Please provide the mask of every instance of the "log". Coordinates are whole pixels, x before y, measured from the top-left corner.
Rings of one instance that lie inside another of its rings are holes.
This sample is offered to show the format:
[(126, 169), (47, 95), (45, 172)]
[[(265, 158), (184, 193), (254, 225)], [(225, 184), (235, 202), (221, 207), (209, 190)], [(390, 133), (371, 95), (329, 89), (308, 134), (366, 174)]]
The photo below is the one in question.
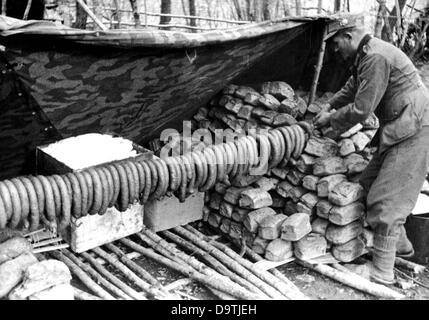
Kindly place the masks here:
[(211, 212), (209, 216), (207, 221), (209, 225), (215, 228), (218, 228), (220, 225), (222, 221), (223, 217), (219, 214), (215, 212)]
[(252, 112), (254, 108), (252, 105), (248, 105), (246, 104), (242, 106), (241, 106), (237, 113), (237, 117), (242, 119), (249, 120), (251, 119), (252, 113)]
[(316, 159), (313, 165), (313, 175), (317, 176), (321, 176), (321, 177), (338, 174), (345, 173), (347, 172), (347, 169), (342, 158), (338, 157), (323, 157), (325, 158), (320, 158)]
[(311, 219), (315, 214), (316, 212), (315, 208), (310, 208), (305, 204), (302, 202), (298, 202), (296, 205), (296, 212), (301, 212), (306, 214), (310, 216)]
[(31, 252), (32, 247), (29, 241), (25, 238), (16, 236), (8, 239), (0, 244), (0, 265), (5, 262), (9, 260), (13, 259), (22, 254), (27, 252)]
[(81, 269), (94, 279), (96, 283), (100, 284), (115, 295), (117, 297), (121, 299), (128, 300), (133, 300), (133, 298), (111, 283), (102, 277), (97, 271), (87, 264), (83, 262), (71, 252), (67, 250), (63, 250), (62, 253), (69, 259)]
[(320, 177), (319, 177), (312, 175), (306, 175), (302, 180), (302, 186), (306, 189), (310, 191), (317, 191), (317, 184), (319, 183)]
[(249, 281), (256, 286), (262, 291), (269, 296), (274, 299), (284, 299), (283, 295), (282, 295), (277, 291), (273, 288), (269, 286), (241, 265), (237, 260), (233, 259), (224, 252), (215, 247), (216, 241), (212, 241), (211, 243), (204, 241), (204, 237), (200, 237), (195, 234), (189, 230), (189, 225), (184, 227), (178, 227), (174, 228), (175, 232), (191, 241), (196, 245), (205, 250), (211, 253), (212, 255), (241, 276)]
[(353, 142), (357, 151), (360, 152), (364, 150), (366, 146), (370, 143), (371, 139), (366, 135), (362, 132), (358, 132), (352, 136), (351, 139)]
[(297, 258), (303, 260), (308, 260), (313, 259), (326, 254), (327, 248), (327, 243), (326, 239), (323, 235), (315, 233), (311, 233), (294, 243), (294, 253)]
[(259, 119), (262, 123), (270, 126), (273, 124), (274, 120), (279, 113), (275, 111), (269, 110), (265, 111), (264, 111), (262, 115), (259, 118)]
[(208, 276), (197, 271), (185, 264), (180, 264), (176, 262), (169, 258), (166, 258), (158, 254), (151, 249), (145, 248), (130, 240), (125, 238), (118, 240), (122, 243), (132, 249), (139, 252), (146, 257), (175, 270), (176, 271), (183, 274), (188, 277), (200, 282), (205, 285), (216, 289), (220, 291), (225, 292), (235, 297), (248, 300), (251, 300), (259, 298), (253, 294), (249, 294), (230, 286), (226, 284), (223, 278), (216, 277), (212, 276)]
[(225, 183), (219, 182), (217, 183), (216, 183), (214, 188), (217, 193), (222, 195), (223, 196), (224, 196), (228, 188), (228, 187)]
[(240, 223), (236, 223), (238, 222), (231, 221), (230, 225), (229, 236), (233, 239), (238, 239), (236, 240), (242, 239), (243, 225)]
[(136, 300), (147, 300), (143, 295), (132, 288), (122, 281), (117, 277), (110, 272), (104, 267), (93, 257), (87, 252), (84, 252), (80, 254), (84, 259), (88, 261), (95, 269), (109, 281), (117, 287), (119, 288), (132, 298)]
[(337, 245), (344, 244), (349, 241), (359, 236), (363, 231), (363, 227), (361, 221), (357, 221), (345, 226), (338, 226), (331, 224), (327, 227), (326, 236), (327, 240)]
[(103, 299), (108, 300), (116, 300), (111, 294), (106, 291), (88, 276), (81, 268), (68, 258), (60, 252), (56, 251), (53, 251), (49, 253), (56, 259), (61, 261), (66, 264), (72, 273), (90, 290), (96, 295)]
[(259, 106), (260, 102), (259, 101), (262, 97), (258, 92), (254, 91), (252, 92), (248, 92), (244, 98), (244, 102), (252, 106), (256, 106), (255, 107)]
[(359, 219), (364, 215), (365, 209), (365, 205), (360, 202), (355, 202), (345, 206), (335, 206), (330, 210), (329, 217), (329, 221), (335, 224), (340, 226), (344, 226), (350, 223)]
[(223, 218), (221, 223), (219, 227), (220, 231), (225, 234), (229, 234), (230, 230), (231, 222), (231, 220), (227, 218)]
[(280, 214), (276, 214), (278, 215), (270, 215), (262, 219), (259, 224), (258, 232), (258, 236), (263, 239), (269, 240), (273, 240), (279, 238), (281, 234), (281, 229), (282, 223), (288, 218), (286, 215)]
[(390, 299), (402, 299), (406, 297), (399, 293), (384, 286), (377, 284), (373, 283), (366, 279), (357, 275), (352, 274), (343, 272), (335, 269), (327, 265), (321, 264), (312, 264), (297, 259), (297, 263), (305, 267), (310, 269), (339, 282), (346, 285), (358, 290), (365, 292), (378, 297)]
[(237, 205), (239, 204), (239, 200), (242, 192), (252, 188), (247, 187), (243, 188), (231, 187), (227, 189), (225, 194), (224, 196), (224, 200), (230, 203), (230, 204)]
[(272, 216), (276, 215), (276, 213), (272, 208), (266, 207), (268, 208), (263, 208), (249, 212), (245, 219), (244, 218), (243, 224), (247, 230), (253, 233), (256, 233), (258, 229), (260, 223), (264, 218), (268, 216)]
[(239, 200), (239, 203), (240, 207), (252, 209), (257, 209), (265, 207), (272, 205), (272, 200), (270, 195), (268, 192), (258, 188), (254, 188), (256, 189), (251, 189), (243, 191)]
[(236, 89), (234, 94), (237, 98), (244, 99), (248, 93), (257, 93), (256, 90), (251, 87), (247, 86), (238, 86), (238, 88)]
[(290, 99), (285, 99), (283, 100), (282, 100), (280, 105), (279, 108), (279, 112), (290, 115), (293, 119), (297, 117), (298, 116), (298, 112), (297, 105), (295, 101)]
[(306, 235), (311, 232), (311, 228), (310, 219), (309, 215), (302, 213), (295, 213), (287, 218), (282, 224), (281, 229), (281, 239), (288, 241), (297, 241), (302, 238)]
[(265, 253), (265, 259), (269, 260), (270, 261), (278, 262), (283, 261), (293, 256), (293, 251), (292, 242), (281, 239), (275, 239), (270, 242), (266, 248)]
[(278, 209), (284, 208), (285, 204), (286, 204), (286, 200), (282, 197), (280, 197), (277, 193), (271, 192), (270, 193), (270, 194), (272, 198), (273, 203), (271, 206), (271, 208)]
[(364, 197), (364, 190), (361, 184), (344, 181), (335, 186), (329, 194), (328, 197), (329, 201), (334, 204), (340, 206), (345, 206), (361, 199)]
[(297, 121), (292, 115), (285, 113), (278, 113), (274, 118), (272, 124), (275, 127), (284, 126), (288, 126), (293, 125), (297, 123)]
[(272, 174), (277, 177), (281, 179), (282, 180), (286, 179), (287, 173), (288, 175), (289, 169), (287, 168), (274, 168), (272, 169), (271, 170)]
[(351, 240), (344, 244), (340, 245), (333, 245), (332, 249), (331, 251), (333, 256), (338, 260), (342, 262), (346, 262), (347, 263), (352, 261), (361, 256), (364, 252), (365, 246), (364, 242), (360, 239), (358, 238), (354, 238), (356, 239)]

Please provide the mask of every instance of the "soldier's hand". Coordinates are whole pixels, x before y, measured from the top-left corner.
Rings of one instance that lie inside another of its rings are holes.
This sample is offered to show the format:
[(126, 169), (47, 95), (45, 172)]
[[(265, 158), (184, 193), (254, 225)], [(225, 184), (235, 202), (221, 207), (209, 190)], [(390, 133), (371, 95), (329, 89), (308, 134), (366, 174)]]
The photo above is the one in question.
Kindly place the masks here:
[(329, 124), (330, 123), (330, 119), (332, 115), (332, 113), (323, 110), (317, 114), (313, 120), (315, 128), (320, 128), (325, 126)]

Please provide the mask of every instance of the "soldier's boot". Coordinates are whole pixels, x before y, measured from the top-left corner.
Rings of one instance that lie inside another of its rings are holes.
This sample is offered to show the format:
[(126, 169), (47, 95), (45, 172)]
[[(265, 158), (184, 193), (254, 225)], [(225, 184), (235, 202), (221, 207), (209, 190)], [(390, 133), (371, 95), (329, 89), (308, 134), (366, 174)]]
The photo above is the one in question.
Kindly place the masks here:
[(405, 227), (403, 226), (400, 227), (400, 232), (398, 240), (396, 247), (396, 256), (398, 257), (405, 258), (409, 258), (413, 256), (415, 252), (412, 244), (407, 237)]

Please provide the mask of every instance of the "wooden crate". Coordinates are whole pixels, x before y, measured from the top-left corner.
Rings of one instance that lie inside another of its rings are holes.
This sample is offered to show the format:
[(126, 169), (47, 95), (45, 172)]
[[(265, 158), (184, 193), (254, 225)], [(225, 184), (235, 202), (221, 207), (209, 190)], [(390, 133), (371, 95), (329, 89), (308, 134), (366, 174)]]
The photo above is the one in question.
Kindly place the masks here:
[[(136, 202), (128, 208), (125, 212), (121, 212), (113, 207), (108, 209), (104, 215), (88, 215), (77, 219), (72, 217), (71, 224), (60, 234), (63, 238), (70, 246), (73, 251), (79, 253), (122, 238), (141, 231), (143, 227), (143, 222), (144, 206)], [(46, 146), (37, 147), (37, 164), (38, 172), (42, 174), (63, 174), (79, 170), (75, 170), (64, 163), (56, 159), (44, 150)], [(137, 152), (137, 156), (126, 159), (114, 161), (120, 163), (129, 159), (140, 159), (147, 160), (153, 157), (152, 152), (134, 143), (133, 147)], [(112, 162), (98, 164), (92, 167), (101, 166)]]
[(188, 197), (184, 203), (181, 203), (176, 196), (167, 197), (167, 196), (160, 200), (150, 201), (145, 205), (144, 221), (144, 225), (150, 229), (156, 232), (187, 224), (194, 221), (201, 220), (203, 217), (204, 193), (199, 192)]

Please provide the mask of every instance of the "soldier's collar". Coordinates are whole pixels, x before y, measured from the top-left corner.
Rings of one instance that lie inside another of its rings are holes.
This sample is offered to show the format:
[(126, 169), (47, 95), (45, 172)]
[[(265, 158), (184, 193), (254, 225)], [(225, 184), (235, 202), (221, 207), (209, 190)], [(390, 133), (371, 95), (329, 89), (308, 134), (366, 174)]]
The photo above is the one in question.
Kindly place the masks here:
[(372, 39), (372, 36), (370, 34), (366, 34), (362, 39), (359, 44), (357, 49), (355, 58), (354, 63), (354, 65), (358, 65), (357, 64), (363, 52), (363, 49), (366, 44)]

